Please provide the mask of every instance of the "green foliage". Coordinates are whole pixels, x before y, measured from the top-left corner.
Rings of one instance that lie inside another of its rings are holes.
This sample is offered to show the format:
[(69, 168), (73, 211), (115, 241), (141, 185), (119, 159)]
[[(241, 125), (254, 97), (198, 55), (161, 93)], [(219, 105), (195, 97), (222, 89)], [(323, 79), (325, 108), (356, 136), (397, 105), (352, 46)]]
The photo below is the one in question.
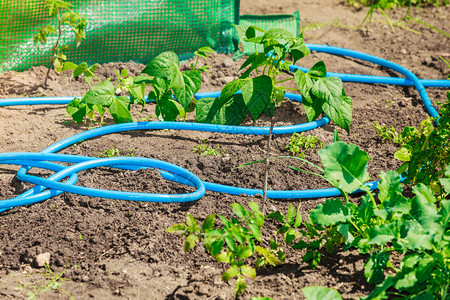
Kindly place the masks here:
[(446, 5), (450, 3), (450, 1), (446, 0), (380, 0), (376, 1), (370, 0), (346, 0), (351, 5), (358, 5), (358, 4), (366, 6), (375, 6), (376, 8), (389, 9), (400, 7), (404, 7), (412, 5), (422, 5), (427, 4), (437, 6)]
[[(101, 116), (100, 123), (101, 125), (105, 114), (108, 110), (116, 123), (132, 122), (133, 120), (130, 110), (131, 104), (140, 104), (144, 109), (145, 103), (146, 86), (152, 87), (147, 97), (156, 101), (156, 113), (159, 120), (166, 121), (173, 121), (180, 117), (185, 118), (187, 112), (191, 111), (197, 101), (193, 96), (201, 87), (201, 75), (209, 66), (204, 66), (197, 69), (198, 57), (208, 58), (215, 52), (208, 47), (204, 47), (195, 52), (196, 62), (190, 65), (191, 69), (181, 71), (178, 57), (173, 51), (164, 52), (157, 56), (142, 70), (142, 74), (135, 77), (129, 76), (127, 70), (115, 71), (117, 79), (113, 83), (109, 77), (103, 83), (94, 73), (98, 65), (88, 66), (86, 62), (79, 65), (69, 62), (64, 63), (63, 70), (72, 70), (72, 77), (82, 76), (91, 88), (81, 99), (76, 98), (68, 104), (67, 111), (78, 124), (86, 120), (95, 121), (95, 112)], [(97, 85), (91, 86), (94, 78), (99, 82)]]
[(310, 287), (306, 287), (302, 288), (302, 292), (306, 299), (307, 300), (321, 300), (325, 299), (330, 300), (341, 300), (342, 298), (338, 291), (334, 290), (334, 289), (318, 286), (308, 286)]
[[(201, 98), (197, 104), (197, 121), (220, 124), (237, 125), (241, 123), (249, 112), (254, 121), (263, 113), (272, 116), (276, 105), (283, 101), (285, 92), (288, 88), (278, 84), (287, 80), (277, 80), (277, 76), (282, 72), (289, 71), (289, 66), (304, 57), (309, 55), (310, 51), (303, 42), (303, 36), (295, 37), (289, 32), (282, 29), (270, 29), (266, 31), (256, 26), (247, 27), (236, 25), (237, 30), (242, 40), (263, 48), (263, 53), (256, 53), (251, 55), (245, 60), (240, 69), (244, 71), (241, 77), (230, 82), (224, 87), (219, 98)], [(323, 62), (318, 62), (307, 75), (298, 69), (294, 76), (300, 91), (304, 97), (303, 102), (309, 121), (317, 119), (323, 111), (340, 127), (349, 131), (352, 111), (352, 100), (346, 96), (340, 78), (326, 77), (326, 68)], [(242, 89), (242, 94), (235, 93)]]
[[(61, 38), (62, 34), (66, 29), (67, 27), (75, 34), (76, 46), (78, 48), (83, 38), (85, 38), (85, 30), (87, 23), (85, 16), (70, 10), (71, 4), (62, 0), (45, 0), (45, 6), (50, 17), (56, 17), (58, 22), (56, 28), (51, 25), (47, 25), (39, 29), (38, 33), (32, 38), (37, 47), (39, 42), (44, 44), (47, 43), (48, 35), (57, 34), (57, 38), (55, 43), (52, 48), (52, 56), (49, 69), (54, 66), (55, 71), (59, 73), (63, 70), (63, 65), (67, 58), (64, 52), (71, 48), (69, 45), (61, 45)], [(48, 71), (45, 78), (44, 84), (46, 87), (49, 73)]]
[[(109, 149), (106, 149), (102, 151), (99, 155), (99, 157), (104, 157), (102, 158), (111, 157), (116, 157), (121, 155), (121, 151), (119, 149), (115, 148), (111, 145)], [(134, 153), (135, 149), (129, 149), (126, 151), (130, 152), (126, 155), (130, 156), (134, 156)]]
[[(403, 188), (397, 173), (390, 171), (381, 174), (378, 198), (380, 203), (376, 202), (371, 192), (366, 189), (366, 195), (362, 196), (359, 205), (348, 202), (344, 204), (338, 199), (329, 199), (310, 212), (310, 218), (313, 224), (320, 225), (329, 230), (335, 228), (344, 239), (345, 248), (354, 247), (365, 253), (371, 253), (365, 265), (364, 273), (369, 283), (380, 285), (365, 299), (386, 299), (391, 292), (392, 288), (396, 290), (395, 295), (407, 296), (411, 299), (420, 296), (429, 299), (446, 299), (450, 280), (450, 213), (450, 201), (437, 199), (429, 186), (422, 184), (413, 187), (414, 198), (408, 198), (402, 195)], [(354, 147), (337, 142), (329, 145), (321, 152), (322, 163), (325, 167), (325, 178), (342, 192), (347, 200), (348, 194), (358, 187), (364, 190), (363, 184), (369, 179), (366, 173), (367, 154), (363, 154)], [(387, 267), (394, 268), (389, 259), (392, 251), (405, 255), (395, 276), (385, 276), (384, 272)], [(443, 178), (442, 182), (447, 193), (450, 191), (447, 178)], [(327, 168), (346, 171), (326, 172)], [(358, 163), (344, 163), (351, 160)], [(445, 173), (450, 176), (450, 168)]]
[(303, 131), (301, 134), (297, 133), (294, 133), (291, 137), (288, 145), (285, 146), (285, 148), (288, 148), (290, 152), (294, 155), (299, 157), (302, 158), (304, 157), (304, 153), (309, 149), (314, 150), (319, 149), (317, 148), (322, 149), (324, 146), (323, 142), (321, 142), (317, 136), (310, 135), (306, 136), (305, 137)]
[(230, 220), (221, 215), (217, 215), (221, 222), (221, 226), (216, 226), (215, 222), (216, 214), (209, 215), (200, 226), (195, 218), (191, 215), (187, 214), (186, 219), (186, 223), (177, 224), (167, 229), (166, 232), (176, 232), (186, 237), (184, 248), (185, 253), (196, 246), (197, 242), (202, 241), (206, 251), (219, 262), (225, 263), (230, 265), (226, 271), (222, 274), (222, 279), (226, 282), (236, 277), (235, 288), (236, 296), (242, 295), (246, 287), (245, 277), (256, 278), (256, 270), (246, 262), (251, 261), (250, 257), (256, 257), (258, 262), (257, 266), (276, 265), (283, 262), (269, 249), (256, 244), (262, 242), (261, 228), (264, 224), (264, 217), (258, 205), (254, 202), (249, 202), (249, 211), (238, 203), (232, 203), (232, 209), (234, 213), (238, 218), (234, 217)]
[(402, 139), (405, 134), (409, 141), (395, 153), (394, 158), (405, 162), (398, 171), (406, 178), (405, 183), (410, 184), (415, 184), (422, 183), (430, 186), (436, 194), (441, 196), (441, 198), (445, 198), (446, 194), (440, 184), (439, 180), (444, 177), (445, 170), (450, 163), (450, 91), (447, 91), (447, 101), (440, 108), (440, 117), (437, 125), (432, 124), (434, 120), (431, 117), (421, 122), (418, 130), (414, 129), (410, 129), (405, 133), (406, 127), (402, 134)]
[(415, 128), (408, 126), (406, 126), (401, 134), (396, 131), (392, 125), (391, 125), (389, 129), (386, 125), (379, 125), (375, 120), (372, 126), (377, 132), (377, 133), (382, 139), (383, 143), (387, 141), (392, 141), (392, 143), (402, 146), (408, 142), (411, 138), (412, 133), (415, 129)]
[(210, 156), (220, 156), (225, 153), (227, 152), (219, 147), (221, 146), (217, 146), (216, 148), (212, 148), (212, 147), (208, 145), (208, 141), (207, 140), (203, 140), (203, 143), (199, 145), (194, 146), (192, 150), (194, 152), (200, 153), (198, 154), (201, 156), (207, 155)]

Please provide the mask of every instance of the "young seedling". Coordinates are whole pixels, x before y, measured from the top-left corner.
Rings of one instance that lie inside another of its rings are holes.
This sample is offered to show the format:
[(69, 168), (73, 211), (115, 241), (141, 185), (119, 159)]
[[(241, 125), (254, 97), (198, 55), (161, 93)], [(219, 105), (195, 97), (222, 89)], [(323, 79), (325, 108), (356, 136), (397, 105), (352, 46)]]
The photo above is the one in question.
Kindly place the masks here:
[(47, 8), (49, 16), (57, 18), (57, 26), (47, 25), (41, 28), (37, 34), (33, 38), (34, 43), (38, 46), (39, 42), (44, 44), (47, 43), (48, 36), (52, 34), (58, 34), (55, 43), (52, 48), (52, 55), (47, 73), (46, 74), (44, 82), (44, 86), (47, 86), (47, 82), (50, 70), (53, 66), (57, 73), (62, 71), (64, 62), (68, 57), (63, 53), (70, 49), (70, 45), (61, 45), (61, 37), (68, 26), (75, 35), (76, 47), (78, 48), (83, 38), (85, 38), (85, 30), (87, 23), (85, 16), (74, 11), (70, 10), (71, 4), (63, 0), (45, 0), (45, 7)]
[(285, 146), (292, 154), (298, 157), (303, 158), (306, 151), (310, 149), (313, 150), (322, 149), (324, 146), (323, 142), (321, 142), (317, 136), (310, 135), (306, 136), (305, 136), (303, 132), (301, 134), (297, 133), (294, 133), (291, 137), (288, 145)]
[(204, 140), (202, 141), (203, 143), (202, 144), (194, 146), (192, 150), (192, 152), (196, 152), (197, 153), (201, 156), (206, 156), (204, 155), (213, 156), (220, 156), (224, 153), (226, 153), (226, 151), (220, 148), (220, 146), (215, 147), (217, 148), (212, 148), (212, 147), (208, 145), (208, 140)]

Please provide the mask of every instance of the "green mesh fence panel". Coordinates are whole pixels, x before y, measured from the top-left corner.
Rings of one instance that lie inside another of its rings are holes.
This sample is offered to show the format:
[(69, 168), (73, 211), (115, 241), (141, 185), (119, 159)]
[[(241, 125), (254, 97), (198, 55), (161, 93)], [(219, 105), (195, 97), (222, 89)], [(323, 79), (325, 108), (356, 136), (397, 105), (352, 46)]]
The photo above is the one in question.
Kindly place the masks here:
[[(241, 15), (239, 22), (240, 25), (248, 26), (252, 25), (257, 26), (265, 30), (272, 28), (281, 28), (286, 30), (297, 36), (300, 34), (300, 16), (299, 12), (295, 12), (294, 14), (290, 15)], [(254, 45), (250, 43), (243, 43), (243, 53), (247, 54), (254, 53), (255, 51)], [(262, 52), (263, 50), (262, 46), (258, 46), (257, 51)]]
[[(85, 61), (90, 64), (117, 61), (133, 61), (146, 63), (159, 53), (170, 50), (176, 52), (182, 60), (190, 58), (195, 50), (203, 46), (209, 46), (220, 52), (230, 53), (235, 50), (233, 43), (234, 30), (230, 24), (236, 23), (239, 15), (239, 0), (90, 0), (67, 0), (72, 6), (72, 10), (85, 15), (88, 23), (86, 30), (86, 38), (78, 49), (75, 46), (74, 33), (67, 29), (62, 37), (62, 44), (72, 46), (66, 53), (68, 60), (77, 63)], [(51, 36), (45, 45), (39, 44), (39, 50), (33, 42), (33, 38), (40, 28), (48, 24), (56, 26), (56, 18), (49, 18), (45, 6), (45, 0), (0, 0), (0, 72), (11, 70), (24, 70), (37, 65), (48, 66), (51, 56), (51, 49), (57, 38), (56, 34)]]

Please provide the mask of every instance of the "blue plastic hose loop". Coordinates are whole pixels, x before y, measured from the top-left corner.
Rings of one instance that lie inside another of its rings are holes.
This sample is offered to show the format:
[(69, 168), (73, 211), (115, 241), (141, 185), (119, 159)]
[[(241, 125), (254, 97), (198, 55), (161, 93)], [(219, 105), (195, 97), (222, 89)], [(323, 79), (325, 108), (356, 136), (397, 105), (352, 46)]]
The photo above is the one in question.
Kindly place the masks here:
[[(17, 152), (13, 153), (6, 153), (0, 154), (0, 163), (8, 164), (47, 167), (58, 171), (47, 179), (22, 173), (19, 180), (36, 184), (36, 192), (38, 192), (42, 186), (53, 189), (55, 194), (60, 193), (61, 191), (96, 197), (124, 200), (162, 202), (172, 203), (173, 202), (186, 202), (198, 200), (204, 195), (205, 191), (204, 183), (195, 175), (191, 172), (185, 169), (170, 163), (149, 158), (131, 157), (95, 158), (71, 155), (47, 153), (40, 153)], [(115, 191), (91, 188), (72, 185), (73, 181), (64, 183), (58, 181), (66, 177), (71, 176), (80, 171), (102, 166), (111, 166), (116, 167), (123, 165), (132, 165), (142, 167), (161, 169), (172, 173), (188, 182), (197, 189), (195, 192), (183, 194), (166, 194), (144, 193)], [(0, 209), (7, 209), (16, 206), (13, 200), (24, 200), (25, 196), (21, 195), (13, 199), (0, 201)], [(55, 164), (51, 165), (43, 165), (44, 161), (76, 162), (76, 164), (67, 167)]]

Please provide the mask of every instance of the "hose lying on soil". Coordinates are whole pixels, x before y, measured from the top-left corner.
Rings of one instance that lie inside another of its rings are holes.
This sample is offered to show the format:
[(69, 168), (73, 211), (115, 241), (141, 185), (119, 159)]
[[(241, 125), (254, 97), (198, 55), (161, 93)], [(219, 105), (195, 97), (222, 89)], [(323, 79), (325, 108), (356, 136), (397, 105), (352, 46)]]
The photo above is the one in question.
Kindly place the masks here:
[[(19, 206), (31, 204), (45, 200), (64, 192), (69, 192), (84, 195), (105, 198), (140, 201), (165, 202), (183, 202), (199, 200), (207, 190), (236, 195), (244, 194), (249, 195), (263, 194), (263, 190), (229, 186), (200, 180), (197, 176), (185, 169), (167, 162), (146, 158), (128, 157), (95, 158), (83, 156), (55, 154), (59, 151), (81, 141), (113, 133), (140, 130), (170, 129), (215, 132), (232, 134), (263, 135), (269, 135), (270, 127), (236, 126), (183, 122), (136, 122), (105, 126), (80, 133), (60, 141), (50, 146), (38, 153), (18, 152), (14, 153), (0, 153), (0, 164), (22, 165), (17, 174), (17, 179), (35, 184), (33, 188), (12, 199), (0, 201), (0, 212)], [(74, 185), (78, 180), (77, 172), (101, 166), (108, 166), (117, 168), (135, 170), (141, 168), (154, 168), (159, 170), (162, 177), (172, 181), (195, 187), (197, 191), (184, 194), (163, 194), (124, 192), (83, 187)], [(399, 65), (384, 59), (363, 53), (347, 49), (329, 46), (306, 44), (313, 51), (355, 58), (389, 68), (402, 74), (405, 78), (362, 75), (335, 73), (327, 73), (327, 76), (334, 76), (346, 81), (375, 84), (389, 84), (407, 86), (414, 86), (417, 90), (429, 115), (435, 118), (439, 118), (439, 114), (433, 106), (425, 90), (425, 86), (430, 87), (450, 87), (450, 80), (421, 80), (409, 70)], [(275, 199), (315, 198), (339, 196), (340, 192), (336, 188), (301, 190), (267, 190), (267, 197)], [(0, 106), (25, 105), (45, 105), (68, 104), (74, 97), (43, 97), (41, 98), (20, 98), (0, 100)], [(329, 123), (329, 118), (325, 115), (322, 119), (302, 124), (274, 127), (273, 134), (290, 134), (314, 129)], [(43, 178), (26, 174), (33, 166), (57, 172), (47, 178)], [(220, 92), (197, 93), (195, 98), (210, 97), (218, 97)], [(301, 102), (301, 95), (286, 93), (286, 97), (291, 100)], [(372, 190), (377, 188), (378, 181), (374, 181), (365, 184)], [(50, 161), (75, 163), (70, 166), (65, 166)], [(291, 72), (300, 67), (291, 65)], [(64, 182), (60, 182), (63, 178), (69, 178)]]

